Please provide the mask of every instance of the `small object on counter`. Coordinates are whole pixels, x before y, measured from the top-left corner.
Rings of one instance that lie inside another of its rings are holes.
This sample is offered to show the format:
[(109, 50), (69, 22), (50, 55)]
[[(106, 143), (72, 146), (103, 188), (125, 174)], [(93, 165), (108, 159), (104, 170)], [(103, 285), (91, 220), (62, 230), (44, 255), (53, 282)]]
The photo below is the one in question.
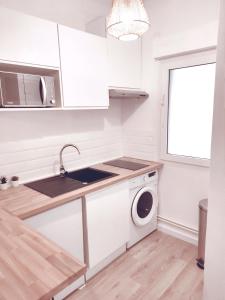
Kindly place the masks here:
[(18, 187), (19, 185), (19, 177), (17, 176), (12, 176), (11, 179), (11, 185), (14, 187)]
[(6, 190), (8, 187), (8, 180), (6, 176), (1, 176), (0, 179), (0, 190)]

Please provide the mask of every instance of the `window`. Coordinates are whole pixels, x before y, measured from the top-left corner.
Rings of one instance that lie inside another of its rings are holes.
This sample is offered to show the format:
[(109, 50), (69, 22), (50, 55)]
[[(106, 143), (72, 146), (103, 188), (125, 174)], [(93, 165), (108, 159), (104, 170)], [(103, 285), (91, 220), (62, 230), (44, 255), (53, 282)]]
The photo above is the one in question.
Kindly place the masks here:
[(212, 127), (213, 111), (214, 95), (215, 75), (216, 63), (209, 60), (208, 62), (198, 63), (191, 64), (187, 62), (182, 66), (181, 62), (176, 68), (176, 63), (172, 66), (166, 67), (167, 77), (167, 92), (165, 96), (166, 105), (165, 106), (165, 111), (164, 130), (163, 140), (164, 148), (163, 158), (187, 163), (207, 165), (207, 162), (210, 158)]

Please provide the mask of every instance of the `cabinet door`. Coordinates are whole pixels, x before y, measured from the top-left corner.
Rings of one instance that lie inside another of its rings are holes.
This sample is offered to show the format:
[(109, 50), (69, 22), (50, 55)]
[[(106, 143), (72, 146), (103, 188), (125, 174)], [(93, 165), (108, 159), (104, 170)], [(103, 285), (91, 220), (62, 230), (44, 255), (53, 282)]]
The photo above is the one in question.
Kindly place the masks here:
[(129, 42), (120, 41), (112, 37), (108, 36), (107, 40), (108, 44), (108, 48), (109, 64), (110, 75), (109, 86), (113, 87), (132, 88), (141, 88), (141, 40), (139, 39), (135, 41)]
[[(82, 209), (81, 198), (68, 203), (44, 212), (32, 217), (25, 220), (25, 223), (29, 225), (55, 243), (63, 248), (80, 261), (84, 263), (83, 242), (83, 232), (82, 213)], [(55, 300), (59, 300), (64, 299), (64, 297), (79, 287), (84, 284), (84, 277), (82, 277), (69, 286), (64, 290), (54, 297)]]
[(108, 71), (107, 48), (106, 39), (67, 27), (59, 25), (59, 34), (60, 50), (61, 64), (62, 78), (64, 102), (64, 107), (76, 107), (80, 108), (95, 107), (106, 107), (109, 105), (108, 84)]
[(29, 64), (41, 65), (46, 66), (59, 67), (59, 52), (58, 47), (57, 24), (47, 21), (31, 16), (1, 7), (0, 10), (0, 35), (1, 39), (0, 54), (0, 60), (4, 60)]
[(129, 235), (129, 216), (130, 212), (129, 205), (129, 191), (127, 182), (123, 182), (112, 186), (103, 190), (90, 194), (86, 196), (87, 222), (88, 238), (89, 260), (89, 267), (91, 268), (95, 266), (121, 247), (128, 241)]

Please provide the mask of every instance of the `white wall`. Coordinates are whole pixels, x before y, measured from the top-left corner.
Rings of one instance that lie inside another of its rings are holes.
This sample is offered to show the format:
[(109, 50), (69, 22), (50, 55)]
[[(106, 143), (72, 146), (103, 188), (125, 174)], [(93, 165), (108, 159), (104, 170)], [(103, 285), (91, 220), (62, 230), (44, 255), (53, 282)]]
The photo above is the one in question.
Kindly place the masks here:
[(73, 148), (66, 150), (64, 155), (65, 167), (72, 169), (90, 165), (99, 162), (105, 161), (122, 155), (121, 105), (119, 101), (111, 102), (109, 110), (72, 111), (17, 112), (0, 112), (1, 126), (6, 130), (2, 130), (0, 144), (0, 175), (5, 175), (10, 176), (15, 175), (19, 175), (22, 181), (29, 181), (39, 178), (56, 174), (59, 170), (59, 152), (62, 146), (67, 143), (75, 143), (80, 149), (81, 153), (80, 157), (76, 154)]
[[(201, 0), (197, 1), (193, 0), (189, 1), (183, 0), (150, 0), (146, 2), (146, 7), (149, 13), (151, 25), (150, 31), (145, 34), (142, 41), (143, 55), (143, 87), (150, 93), (150, 99), (139, 104), (128, 102), (124, 102), (123, 106), (124, 138), (126, 142), (124, 149), (126, 155), (134, 154), (136, 156), (151, 160), (160, 159), (160, 128), (161, 106), (160, 106), (162, 90), (160, 72), (160, 61), (154, 61), (154, 42), (160, 38), (163, 39), (181, 34), (185, 37), (185, 32), (189, 32), (197, 28), (206, 27), (205, 25), (209, 23), (214, 23), (218, 20), (219, 0)], [(159, 215), (164, 218), (171, 221), (197, 230), (198, 224), (198, 201), (208, 195), (209, 169), (195, 166), (180, 164), (165, 161), (163, 170), (161, 174), (159, 192), (160, 190), (160, 202)], [(193, 51), (198, 45), (198, 40), (190, 39), (190, 47)], [(214, 40), (218, 34), (215, 29), (214, 36)], [(207, 44), (207, 31), (204, 39)], [(128, 138), (132, 135), (132, 139)]]
[(224, 237), (225, 221), (224, 215), (225, 211), (225, 155), (225, 105), (225, 87), (224, 83), (225, 65), (225, 1), (221, 0), (221, 20), (218, 44), (217, 67), (215, 99), (213, 129), (212, 154), (209, 200), (206, 248), (206, 252), (204, 290), (204, 299), (209, 300), (213, 299), (218, 300), (223, 300), (225, 297), (225, 241)]
[(181, 33), (200, 26), (214, 21), (218, 19), (219, 7), (219, 0), (191, 0), (187, 1), (183, 0), (157, 0), (159, 1), (151, 0), (146, 0), (146, 6), (149, 13), (151, 25), (151, 32), (154, 36), (158, 35), (165, 36), (177, 33)]

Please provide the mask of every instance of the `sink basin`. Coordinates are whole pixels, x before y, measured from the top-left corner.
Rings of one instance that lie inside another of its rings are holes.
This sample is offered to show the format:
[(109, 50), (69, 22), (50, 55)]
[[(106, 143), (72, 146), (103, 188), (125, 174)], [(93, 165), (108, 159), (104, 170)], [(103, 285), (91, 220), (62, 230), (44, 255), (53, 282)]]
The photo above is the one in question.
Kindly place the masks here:
[(71, 172), (66, 172), (64, 177), (56, 176), (36, 181), (29, 183), (24, 186), (26, 186), (41, 193), (53, 198), (58, 196), (81, 188), (87, 185), (118, 175), (116, 174), (91, 168), (86, 168)]
[(83, 183), (84, 184), (88, 184), (96, 182), (112, 177), (119, 175), (117, 174), (91, 168), (85, 168), (83, 169), (71, 172), (67, 172), (66, 171), (65, 176), (71, 179), (79, 181)]
[(52, 177), (36, 181), (26, 184), (24, 185), (26, 186), (41, 193), (53, 198), (54, 197), (70, 192), (83, 187), (84, 186), (81, 181), (73, 180), (72, 179), (65, 177), (56, 176)]

